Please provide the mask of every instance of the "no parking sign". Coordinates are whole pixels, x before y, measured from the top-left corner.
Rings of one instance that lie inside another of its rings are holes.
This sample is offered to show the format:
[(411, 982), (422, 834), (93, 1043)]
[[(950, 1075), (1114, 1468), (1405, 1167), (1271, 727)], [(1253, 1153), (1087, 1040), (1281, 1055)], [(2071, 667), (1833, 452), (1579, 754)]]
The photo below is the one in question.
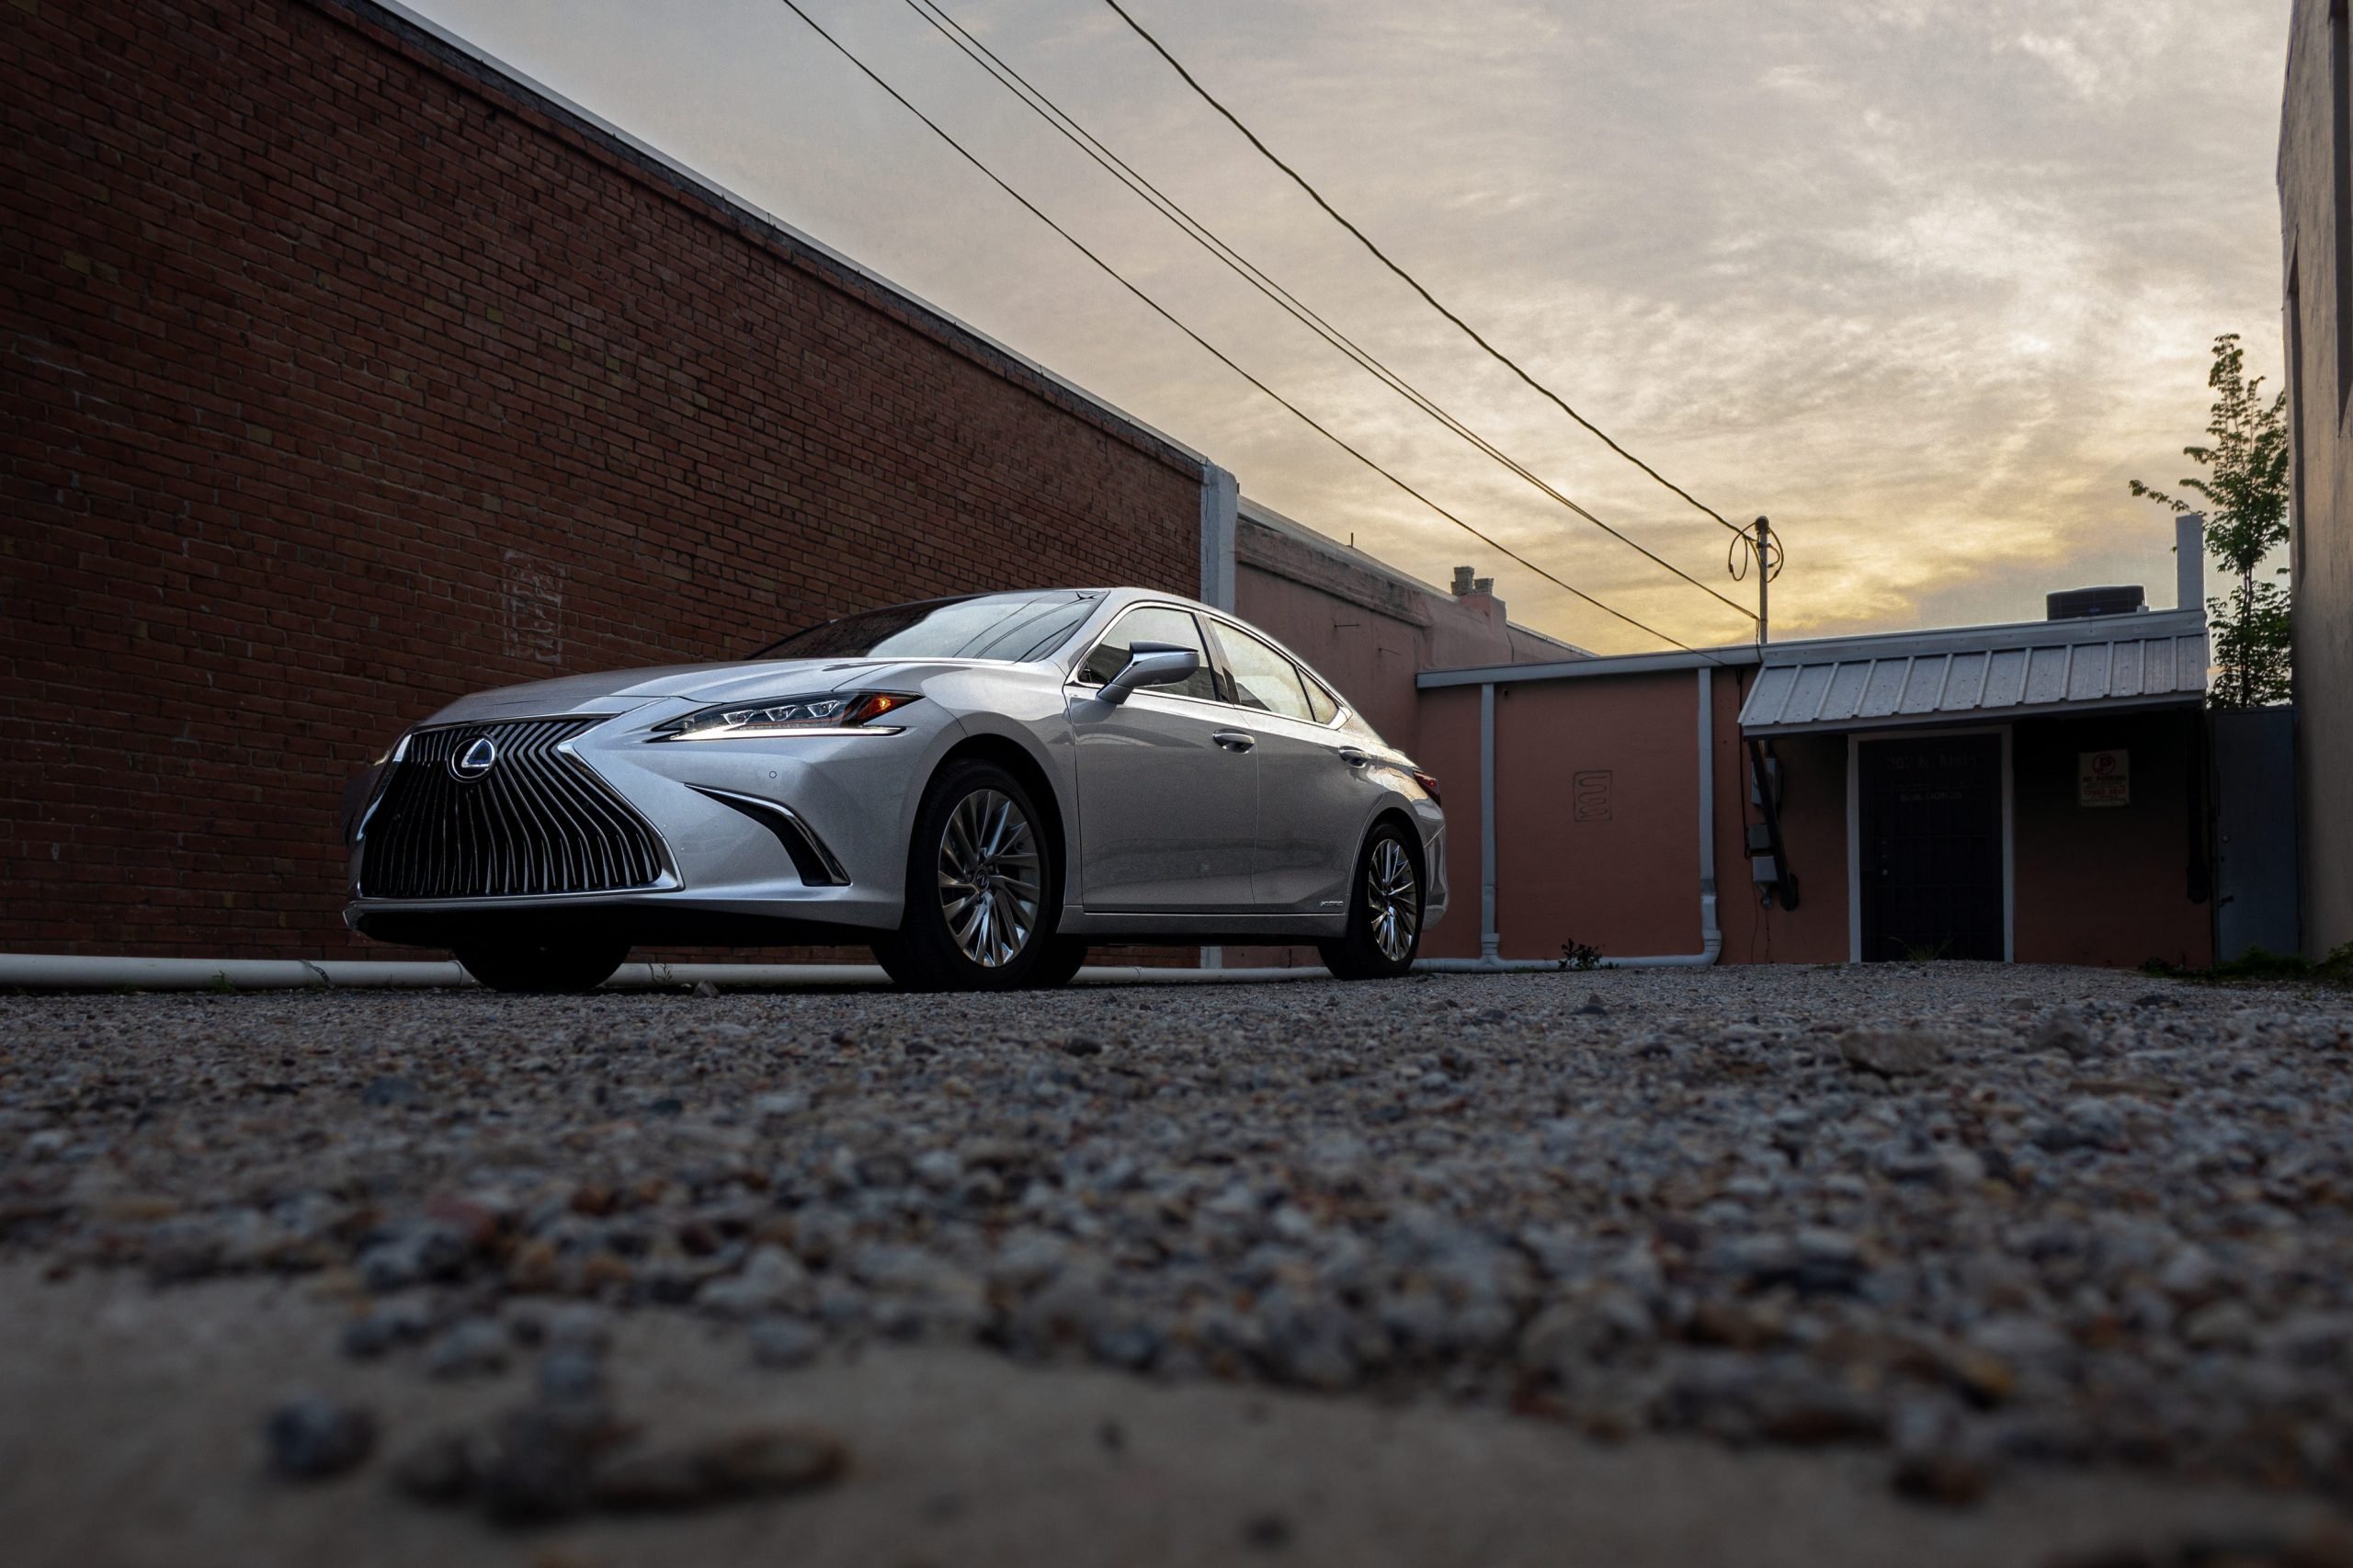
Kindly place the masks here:
[(2079, 805), (2086, 807), (2126, 806), (2130, 801), (2130, 773), (2128, 750), (2105, 750), (2079, 753), (2078, 789)]

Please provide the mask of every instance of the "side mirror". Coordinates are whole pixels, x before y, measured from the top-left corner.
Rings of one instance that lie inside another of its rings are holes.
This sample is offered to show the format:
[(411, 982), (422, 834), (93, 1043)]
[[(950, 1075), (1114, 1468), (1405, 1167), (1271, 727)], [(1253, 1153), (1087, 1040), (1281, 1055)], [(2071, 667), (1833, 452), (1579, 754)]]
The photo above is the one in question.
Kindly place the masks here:
[(1131, 693), (1140, 687), (1178, 685), (1188, 680), (1201, 668), (1200, 655), (1195, 648), (1143, 642), (1131, 645), (1130, 661), (1123, 669), (1101, 688), (1100, 699), (1114, 706), (1123, 703)]

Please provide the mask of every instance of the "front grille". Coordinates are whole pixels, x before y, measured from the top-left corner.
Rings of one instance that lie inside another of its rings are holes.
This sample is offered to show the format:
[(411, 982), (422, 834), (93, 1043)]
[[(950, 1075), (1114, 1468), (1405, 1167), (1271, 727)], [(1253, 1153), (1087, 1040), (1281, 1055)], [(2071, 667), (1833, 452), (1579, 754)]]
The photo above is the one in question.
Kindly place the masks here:
[[(600, 892), (651, 886), (661, 868), (653, 833), (642, 818), (583, 764), (556, 747), (604, 721), (597, 716), (449, 726), (413, 734), (363, 832), (360, 892), (369, 898), (442, 899)], [(450, 763), (486, 737), (496, 748), (496, 760), (478, 778), (460, 778)]]

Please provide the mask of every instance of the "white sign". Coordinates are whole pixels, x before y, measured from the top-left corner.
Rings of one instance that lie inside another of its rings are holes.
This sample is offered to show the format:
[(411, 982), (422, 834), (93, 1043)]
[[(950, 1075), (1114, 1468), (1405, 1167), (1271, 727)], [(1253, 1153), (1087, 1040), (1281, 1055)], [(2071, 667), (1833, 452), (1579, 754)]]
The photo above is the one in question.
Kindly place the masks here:
[(2130, 804), (2130, 773), (2129, 752), (2123, 749), (2079, 753), (2078, 794), (2080, 807), (2122, 807)]

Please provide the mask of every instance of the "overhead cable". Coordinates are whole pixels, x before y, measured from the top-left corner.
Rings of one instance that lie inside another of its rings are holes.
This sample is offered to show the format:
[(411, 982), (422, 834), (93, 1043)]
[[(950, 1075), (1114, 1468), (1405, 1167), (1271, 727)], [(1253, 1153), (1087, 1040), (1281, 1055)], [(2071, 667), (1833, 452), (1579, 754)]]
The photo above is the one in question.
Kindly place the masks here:
[(1344, 355), (1477, 449), (1555, 502), (1676, 576), (1753, 621), (1756, 612), (1645, 547), (1576, 502), (1447, 411), (1302, 301), (1142, 176), (957, 21), (935, 0), (904, 0), (915, 13), (1061, 134), (1248, 283)]
[(1486, 353), (1621, 457), (1673, 494), (1736, 535), (1744, 530), (1630, 452), (1465, 322), (1338, 210), (1293, 167), (1277, 154), (1207, 88), (1116, 0), (1104, 2), (1187, 83), (1198, 96), (1245, 137), (1256, 151), (1293, 181), (1314, 203), (1358, 241), (1373, 256)]
[(1656, 639), (1715, 663), (1722, 661), (1611, 607), (1518, 554), (1434, 501), (1312, 417), (1222, 352), (1115, 268), (995, 173), (816, 21), (794, 0), (779, 0), (837, 53), (921, 122), (966, 162), (1144, 305), (1283, 409), (1409, 496), (1499, 553), (1589, 605)]

